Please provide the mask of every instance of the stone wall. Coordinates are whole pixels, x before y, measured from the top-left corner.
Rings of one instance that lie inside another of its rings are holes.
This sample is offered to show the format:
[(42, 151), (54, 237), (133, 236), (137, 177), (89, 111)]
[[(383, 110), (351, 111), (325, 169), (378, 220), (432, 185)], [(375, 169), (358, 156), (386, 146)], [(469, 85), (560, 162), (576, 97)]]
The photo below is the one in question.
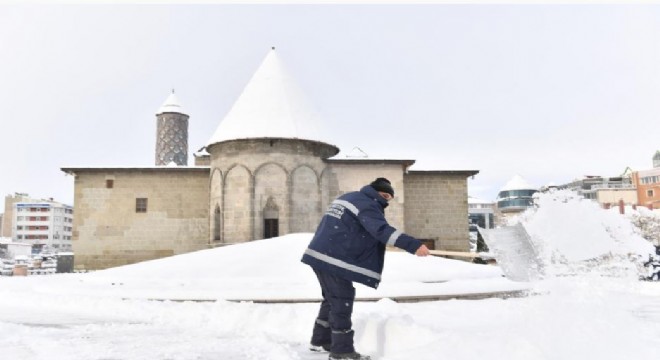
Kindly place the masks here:
[(360, 190), (363, 186), (367, 185), (379, 177), (385, 177), (391, 182), (395, 192), (395, 196), (385, 211), (385, 215), (388, 222), (394, 227), (405, 232), (404, 213), (404, 206), (407, 206), (407, 196), (404, 188), (403, 167), (400, 162), (369, 160), (345, 160), (341, 161), (333, 160), (329, 160), (329, 167), (324, 174), (325, 182), (328, 187), (328, 194), (323, 198), (323, 210), (338, 196), (345, 193)]
[(467, 172), (435, 171), (425, 172), (411, 171), (404, 176), (404, 184), (406, 196), (405, 217), (405, 226), (407, 233), (421, 239), (431, 239), (435, 241), (436, 249), (456, 251), (469, 251), (467, 188), (467, 178), (471, 173)]
[[(252, 139), (215, 144), (208, 148), (212, 160), (210, 167), (98, 168), (62, 169), (76, 175), (75, 190), (73, 246), (77, 265), (90, 269), (100, 269), (189, 252), (209, 247), (261, 239), (265, 236), (266, 218), (271, 231), (275, 218), (279, 235), (295, 232), (314, 232), (325, 209), (338, 195), (358, 190), (378, 177), (388, 177), (395, 190), (395, 196), (384, 213), (392, 226), (420, 239), (432, 239), (440, 249), (465, 251), (469, 250), (468, 231), (467, 178), (477, 172), (434, 171), (430, 172), (406, 171), (414, 160), (326, 159), (338, 150), (331, 145), (303, 140), (279, 139)], [(147, 198), (147, 212), (136, 212), (136, 198)]]
[(631, 189), (598, 189), (596, 193), (596, 199), (599, 204), (618, 204), (620, 200), (623, 200), (625, 204), (629, 204), (630, 205), (639, 203), (637, 189), (633, 188)]
[[(73, 248), (76, 266), (88, 269), (101, 269), (205, 249), (209, 243), (209, 170), (202, 168), (163, 168), (137, 169), (78, 169), (65, 171), (75, 173)], [(136, 212), (136, 198), (147, 198), (147, 212)]]
[(211, 155), (211, 165), (213, 176), (211, 186), (211, 209), (220, 215), (212, 223), (212, 234), (217, 234), (214, 244), (219, 245), (249, 241), (264, 238), (264, 218), (277, 219), (280, 235), (296, 232), (313, 232), (317, 226), (321, 213), (322, 186), (318, 184), (327, 165), (322, 160), (336, 154), (339, 150), (331, 145), (312, 141), (288, 139), (249, 139), (237, 141), (229, 141), (211, 145), (206, 149)]

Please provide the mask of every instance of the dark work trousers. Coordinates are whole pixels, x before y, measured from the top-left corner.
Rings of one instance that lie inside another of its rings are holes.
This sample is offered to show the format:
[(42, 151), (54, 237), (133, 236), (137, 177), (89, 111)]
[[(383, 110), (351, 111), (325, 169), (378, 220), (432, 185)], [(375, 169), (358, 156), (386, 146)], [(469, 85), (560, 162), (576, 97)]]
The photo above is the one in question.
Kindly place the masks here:
[(349, 353), (354, 352), (352, 323), (351, 318), (354, 300), (355, 300), (355, 289), (351, 281), (346, 280), (335, 275), (314, 269), (321, 287), (323, 299), (314, 327), (311, 343), (315, 345), (331, 344), (331, 352), (336, 353)]

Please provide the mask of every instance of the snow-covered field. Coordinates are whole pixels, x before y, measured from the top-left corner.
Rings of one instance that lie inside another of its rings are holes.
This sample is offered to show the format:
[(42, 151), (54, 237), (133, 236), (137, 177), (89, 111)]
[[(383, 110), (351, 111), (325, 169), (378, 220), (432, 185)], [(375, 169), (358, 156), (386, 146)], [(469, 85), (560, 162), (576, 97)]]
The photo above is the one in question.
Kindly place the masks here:
[[(546, 359), (630, 359), (655, 358), (660, 348), (660, 284), (638, 281), (635, 259), (642, 259), (652, 248), (636, 234), (627, 217), (562, 193), (541, 196), (539, 208), (520, 217), (538, 250), (546, 272), (545, 279), (531, 283), (517, 283), (504, 278), (498, 267), (437, 258), (418, 258), (404, 253), (388, 252), (382, 286), (376, 291), (356, 284), (359, 298), (384, 298), (376, 302), (357, 302), (353, 311), (357, 349), (377, 359)], [(328, 356), (305, 351), (318, 305), (314, 303), (276, 304), (226, 301), (245, 300), (317, 299), (320, 291), (310, 269), (298, 261), (312, 234), (297, 234), (200, 252), (87, 274), (63, 274), (22, 278), (0, 277), (0, 359), (70, 359), (74, 360), (153, 359), (324, 359)], [(466, 294), (515, 290), (529, 289), (530, 296), (505, 299), (431, 301), (416, 303), (394, 303), (389, 296)], [(202, 302), (156, 301), (148, 299), (218, 300)]]

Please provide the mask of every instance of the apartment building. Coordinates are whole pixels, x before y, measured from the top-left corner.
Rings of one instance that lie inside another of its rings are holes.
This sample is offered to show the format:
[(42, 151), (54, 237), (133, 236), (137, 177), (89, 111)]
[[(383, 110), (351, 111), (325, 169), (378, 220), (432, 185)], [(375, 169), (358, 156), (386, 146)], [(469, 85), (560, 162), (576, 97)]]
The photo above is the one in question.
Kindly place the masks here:
[(660, 209), (660, 167), (652, 169), (634, 172), (633, 175), (633, 181), (635, 182), (637, 191), (638, 203), (640, 205), (655, 209)]
[(13, 213), (12, 240), (14, 241), (31, 244), (33, 248), (33, 252), (40, 252), (44, 250), (59, 251), (71, 251), (71, 245), (73, 222), (73, 207), (71, 206), (52, 201), (41, 201), (37, 202), (19, 202), (14, 204)]
[(654, 209), (660, 209), (660, 150), (657, 150), (652, 159), (653, 169), (636, 171), (632, 172), (632, 182), (636, 190), (637, 204)]
[(557, 187), (560, 189), (567, 189), (572, 190), (587, 199), (593, 200), (602, 205), (609, 204), (618, 204), (621, 200), (626, 204), (637, 204), (638, 200), (636, 188), (628, 171), (628, 169), (623, 175), (614, 177), (608, 177), (592, 175), (588, 175)]

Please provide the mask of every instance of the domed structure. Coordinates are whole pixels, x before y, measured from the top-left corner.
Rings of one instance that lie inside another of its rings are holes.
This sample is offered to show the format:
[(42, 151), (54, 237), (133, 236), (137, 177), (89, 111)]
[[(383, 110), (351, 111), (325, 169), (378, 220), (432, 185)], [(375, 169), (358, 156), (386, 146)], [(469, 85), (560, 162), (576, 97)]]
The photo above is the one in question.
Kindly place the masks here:
[(498, 194), (497, 201), (497, 206), (498, 210), (504, 213), (511, 213), (520, 212), (532, 206), (533, 206), (533, 194), (537, 192), (537, 189), (531, 185), (520, 175), (515, 175), (508, 181)]
[(213, 240), (239, 242), (271, 237), (292, 232), (310, 232), (314, 230), (321, 215), (323, 194), (321, 183), (327, 164), (323, 161), (339, 153), (338, 147), (322, 141), (319, 116), (310, 105), (272, 48), (231, 109), (221, 122), (206, 147), (211, 159), (211, 205), (214, 218), (212, 225)]
[(658, 150), (653, 157), (653, 167), (655, 168), (659, 168), (660, 166), (660, 150)]

